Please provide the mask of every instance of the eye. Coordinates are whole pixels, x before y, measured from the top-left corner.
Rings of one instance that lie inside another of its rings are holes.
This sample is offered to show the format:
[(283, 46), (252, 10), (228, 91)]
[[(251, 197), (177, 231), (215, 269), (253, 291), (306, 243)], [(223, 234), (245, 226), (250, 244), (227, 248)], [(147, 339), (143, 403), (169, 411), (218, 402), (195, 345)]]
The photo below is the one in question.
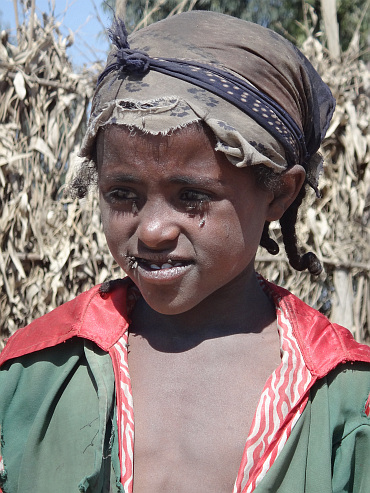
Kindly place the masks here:
[(186, 190), (181, 193), (180, 198), (184, 205), (186, 211), (191, 213), (192, 212), (199, 212), (203, 210), (205, 206), (211, 199), (210, 195), (206, 193), (201, 191), (191, 190)]
[(129, 189), (123, 188), (114, 188), (105, 194), (105, 198), (109, 203), (114, 204), (120, 204), (136, 202), (138, 199), (138, 194), (133, 191)]

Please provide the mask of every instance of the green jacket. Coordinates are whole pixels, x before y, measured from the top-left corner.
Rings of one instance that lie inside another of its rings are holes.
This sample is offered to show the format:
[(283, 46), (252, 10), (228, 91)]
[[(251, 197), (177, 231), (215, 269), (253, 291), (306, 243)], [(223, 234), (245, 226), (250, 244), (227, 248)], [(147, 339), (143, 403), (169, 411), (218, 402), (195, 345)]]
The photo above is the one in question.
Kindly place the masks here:
[(2, 452), (5, 468), (0, 485), (4, 493), (31, 493), (114, 492), (124, 492), (119, 481), (120, 475), (115, 408), (114, 376), (110, 356), (91, 342), (75, 337), (62, 344), (26, 355), (4, 365), (0, 375), (0, 410), (2, 434)]
[[(124, 492), (120, 479), (115, 401), (114, 364), (109, 350), (128, 327), (125, 285), (102, 298), (96, 288), (55, 310), (12, 338), (1, 356), (0, 391), (1, 452), (4, 462), (0, 483), (3, 493), (23, 493)], [(311, 331), (311, 342), (324, 338), (311, 354), (306, 351), (307, 365), (315, 376), (315, 384), (310, 388), (308, 401), (286, 444), (266, 475), (253, 491), (257, 493), (370, 493), (370, 349), (354, 342), (344, 330), (326, 321), (325, 332), (318, 335), (313, 331), (312, 320), (316, 319), (318, 328), (324, 318), (283, 290), (279, 291), (287, 297), (284, 307), (290, 317), (294, 311), (294, 318), (305, 334), (298, 340), (307, 342), (307, 333)], [(329, 347), (332, 356), (326, 356)], [(321, 357), (313, 361), (318, 352)]]

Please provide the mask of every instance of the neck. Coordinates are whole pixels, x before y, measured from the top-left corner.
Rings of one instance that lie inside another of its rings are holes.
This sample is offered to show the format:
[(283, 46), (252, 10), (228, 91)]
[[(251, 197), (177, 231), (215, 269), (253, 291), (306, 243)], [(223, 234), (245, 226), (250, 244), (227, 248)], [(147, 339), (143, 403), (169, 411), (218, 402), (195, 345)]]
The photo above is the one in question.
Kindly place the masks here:
[(146, 338), (150, 344), (158, 350), (166, 351), (183, 351), (199, 344), (206, 339), (222, 337), (238, 333), (256, 333), (261, 332), (273, 323), (276, 317), (274, 307), (269, 299), (262, 290), (254, 272), (250, 273), (244, 273), (221, 289), (217, 291), (190, 310), (176, 315), (165, 315), (152, 310), (143, 299), (139, 299), (132, 316), (132, 324), (130, 330), (131, 334)]

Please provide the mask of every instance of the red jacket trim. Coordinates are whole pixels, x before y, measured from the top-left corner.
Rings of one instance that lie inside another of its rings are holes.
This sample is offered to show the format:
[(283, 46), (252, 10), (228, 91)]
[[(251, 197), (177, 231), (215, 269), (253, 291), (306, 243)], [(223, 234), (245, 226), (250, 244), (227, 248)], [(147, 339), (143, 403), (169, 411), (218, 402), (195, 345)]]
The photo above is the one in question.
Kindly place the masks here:
[(313, 376), (321, 378), (326, 375), (339, 364), (349, 362), (353, 362), (357, 361), (370, 363), (370, 347), (356, 342), (348, 329), (337, 324), (332, 323), (322, 314), (305, 303), (288, 291), (271, 283), (267, 282), (268, 289), (273, 295), (276, 304), (286, 313), (293, 327), (293, 333), (297, 341), (303, 356), (306, 365)]
[[(127, 303), (127, 291), (131, 281), (127, 280), (108, 294), (101, 295), (97, 286), (78, 296), (73, 300), (64, 304), (16, 332), (9, 340), (6, 346), (0, 355), (0, 366), (6, 361), (33, 352), (54, 346), (76, 336), (93, 341), (104, 351), (108, 351), (120, 338), (128, 328), (129, 322)], [(278, 309), (282, 309), (293, 326), (293, 333), (296, 338), (308, 369), (316, 377), (321, 378), (334, 368), (341, 363), (358, 361), (370, 363), (370, 347), (356, 342), (349, 330), (336, 324), (332, 324), (326, 317), (309, 306), (285, 289), (270, 283), (266, 282), (269, 293), (273, 296)]]
[(119, 339), (127, 329), (129, 324), (127, 310), (127, 293), (128, 283), (123, 283), (120, 287), (107, 294), (100, 294), (99, 285), (81, 294), (74, 299), (64, 304), (45, 315), (35, 320), (27, 326), (16, 331), (9, 339), (0, 356), (0, 365), (6, 361), (15, 358), (62, 343), (75, 336), (94, 341), (103, 351), (108, 351)]

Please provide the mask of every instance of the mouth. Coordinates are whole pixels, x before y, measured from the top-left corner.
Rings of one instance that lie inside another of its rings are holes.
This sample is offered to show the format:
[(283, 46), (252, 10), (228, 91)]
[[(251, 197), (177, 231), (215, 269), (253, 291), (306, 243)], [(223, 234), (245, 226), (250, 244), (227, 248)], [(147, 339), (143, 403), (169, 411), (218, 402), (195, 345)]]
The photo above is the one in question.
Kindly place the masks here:
[(129, 265), (130, 269), (135, 269), (139, 267), (147, 271), (158, 271), (172, 269), (176, 269), (189, 266), (193, 262), (186, 260), (173, 258), (169, 257), (165, 259), (147, 259), (136, 256), (126, 255)]

